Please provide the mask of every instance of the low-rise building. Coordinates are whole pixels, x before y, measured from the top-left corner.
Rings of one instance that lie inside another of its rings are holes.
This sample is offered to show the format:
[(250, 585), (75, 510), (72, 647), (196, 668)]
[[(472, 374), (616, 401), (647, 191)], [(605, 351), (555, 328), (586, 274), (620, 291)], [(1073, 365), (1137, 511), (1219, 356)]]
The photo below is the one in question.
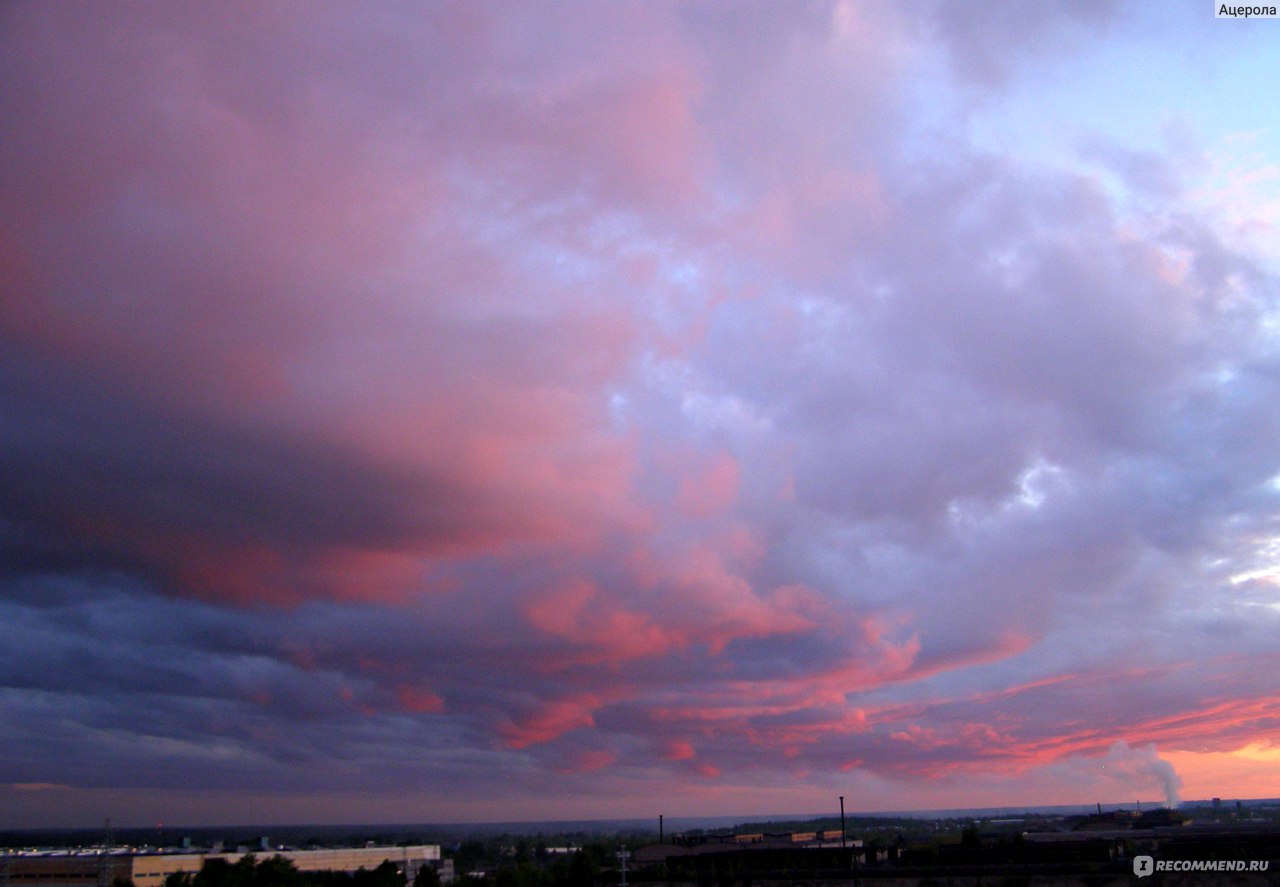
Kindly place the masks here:
[[(110, 887), (115, 881), (131, 881), (138, 887), (159, 887), (169, 875), (179, 872), (197, 873), (208, 859), (222, 859), (233, 865), (247, 853), (197, 852), (67, 851), (62, 852), (12, 853), (0, 856), (0, 886), (37, 885), (44, 887)], [(353, 872), (361, 868), (372, 869), (390, 860), (411, 881), (422, 866), (441, 867), (440, 845), (409, 846), (260, 851), (256, 855), (262, 858), (278, 855), (289, 860), (301, 871), (330, 871)]]

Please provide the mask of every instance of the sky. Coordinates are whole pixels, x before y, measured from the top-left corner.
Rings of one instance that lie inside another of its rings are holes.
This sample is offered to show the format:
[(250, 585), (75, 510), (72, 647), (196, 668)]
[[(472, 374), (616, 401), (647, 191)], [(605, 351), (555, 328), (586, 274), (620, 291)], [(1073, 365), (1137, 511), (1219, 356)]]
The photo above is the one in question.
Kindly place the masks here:
[(0, 10), (0, 826), (472, 821), (805, 813), (894, 810), (1280, 796), (1280, 112), (1275, 101), (1277, 20), (1215, 19), (1210, 3), (1008, 2), (15, 3)]

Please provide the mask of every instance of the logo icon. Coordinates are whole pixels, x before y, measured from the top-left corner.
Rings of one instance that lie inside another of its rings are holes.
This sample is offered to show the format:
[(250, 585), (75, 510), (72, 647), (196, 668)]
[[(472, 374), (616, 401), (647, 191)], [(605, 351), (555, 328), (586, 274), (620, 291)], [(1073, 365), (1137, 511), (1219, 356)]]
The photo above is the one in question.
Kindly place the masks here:
[(1146, 855), (1140, 855), (1133, 858), (1133, 872), (1139, 878), (1145, 877), (1154, 873), (1154, 862), (1153, 857)]

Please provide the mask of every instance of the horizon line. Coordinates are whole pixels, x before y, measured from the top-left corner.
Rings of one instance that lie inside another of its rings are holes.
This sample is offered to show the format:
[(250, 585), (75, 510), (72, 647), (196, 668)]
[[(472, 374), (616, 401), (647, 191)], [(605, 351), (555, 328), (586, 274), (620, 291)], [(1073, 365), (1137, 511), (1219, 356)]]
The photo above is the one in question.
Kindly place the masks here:
[[(744, 814), (655, 814), (651, 817), (593, 817), (546, 819), (365, 822), (314, 822), (179, 824), (111, 824), (105, 829), (102, 824), (74, 826), (0, 826), (0, 833), (19, 833), (109, 831), (234, 830), (300, 829), (305, 828), (330, 829), (351, 828), (355, 829), (392, 828), (400, 829), (523, 826), (553, 826), (563, 824), (587, 824), (656, 823), (660, 815), (665, 822), (718, 820), (744, 823), (778, 821), (806, 821), (841, 817), (837, 810), (832, 812)], [(1099, 806), (1109, 813), (1141, 807), (1145, 809), (1170, 809), (1211, 804), (1214, 798), (1183, 799), (1173, 806), (1162, 800), (1149, 802), (1103, 801), (1062, 804), (1043, 804), (863, 811), (845, 811), (845, 819), (876, 818), (905, 818), (912, 819), (978, 817), (984, 813), (1092, 810)], [(1280, 802), (1280, 798), (1269, 797), (1233, 798), (1216, 798), (1223, 803), (1256, 805), (1265, 802)]]

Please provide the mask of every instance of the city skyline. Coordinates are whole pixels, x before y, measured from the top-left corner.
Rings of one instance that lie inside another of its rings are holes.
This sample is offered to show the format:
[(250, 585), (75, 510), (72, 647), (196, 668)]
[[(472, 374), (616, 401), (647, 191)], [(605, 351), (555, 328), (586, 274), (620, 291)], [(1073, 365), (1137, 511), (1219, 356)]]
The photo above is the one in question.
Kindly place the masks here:
[(724, 3), (8, 4), (1, 10), (0, 345), (0, 828), (142, 824), (502, 821), (815, 813), (841, 795), (863, 812), (1280, 796), (1280, 233), (1280, 134), (1273, 92), (1279, 19), (1218, 19), (1211, 4), (939, 2)]

